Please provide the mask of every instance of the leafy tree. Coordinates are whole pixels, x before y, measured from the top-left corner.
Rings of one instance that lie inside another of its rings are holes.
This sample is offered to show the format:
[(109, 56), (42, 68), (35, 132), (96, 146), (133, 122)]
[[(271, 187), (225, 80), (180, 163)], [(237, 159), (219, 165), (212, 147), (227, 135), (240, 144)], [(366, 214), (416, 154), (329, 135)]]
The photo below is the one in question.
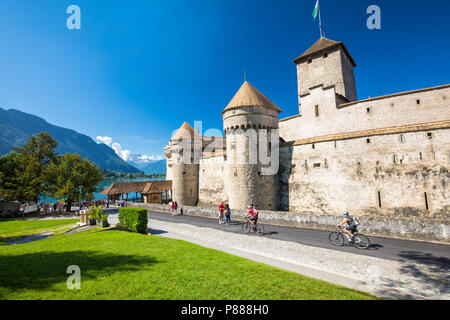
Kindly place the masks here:
[(22, 201), (26, 201), (26, 195), (25, 186), (21, 185), (19, 179), (20, 173), (21, 171), (20, 166), (20, 162), (18, 161), (18, 157), (16, 153), (11, 152), (11, 153), (0, 158), (0, 200), (12, 201), (17, 200)]
[[(94, 197), (93, 193), (96, 191), (96, 186), (103, 178), (101, 171), (98, 167), (87, 159), (82, 159), (80, 155), (67, 153), (58, 159), (57, 163), (52, 163), (49, 168), (50, 175), (49, 180), (53, 182), (54, 188), (51, 195), (57, 198), (67, 197), (67, 211), (69, 211), (74, 200), (76, 200), (80, 197), (85, 200), (92, 200)], [(79, 192), (79, 187), (81, 187), (81, 196)]]
[(56, 140), (51, 137), (48, 133), (42, 132), (35, 136), (30, 136), (29, 140), (21, 147), (15, 147), (17, 164), (16, 177), (16, 182), (17, 200), (33, 200), (37, 203), (41, 195), (50, 193), (52, 189), (52, 184), (49, 178), (49, 167), (57, 161), (58, 157), (55, 151), (57, 144)]

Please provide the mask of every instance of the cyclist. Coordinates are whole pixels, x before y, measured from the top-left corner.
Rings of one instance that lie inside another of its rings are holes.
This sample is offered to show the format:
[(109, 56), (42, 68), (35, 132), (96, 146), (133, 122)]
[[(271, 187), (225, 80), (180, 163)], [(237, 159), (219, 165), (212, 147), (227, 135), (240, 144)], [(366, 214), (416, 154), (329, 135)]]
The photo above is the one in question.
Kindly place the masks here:
[(347, 223), (347, 227), (343, 230), (348, 237), (350, 242), (353, 243), (354, 238), (353, 233), (354, 232), (356, 231), (356, 224), (354, 223), (354, 219), (351, 217), (347, 211), (346, 210), (343, 214), (345, 219), (340, 223), (336, 226), (339, 227), (343, 225), (343, 224)]
[(257, 210), (255, 209), (250, 205), (248, 207), (249, 210), (247, 214), (246, 213), (246, 218), (247, 220), (250, 224), (252, 228), (253, 231), (257, 223), (258, 215), (259, 214)]

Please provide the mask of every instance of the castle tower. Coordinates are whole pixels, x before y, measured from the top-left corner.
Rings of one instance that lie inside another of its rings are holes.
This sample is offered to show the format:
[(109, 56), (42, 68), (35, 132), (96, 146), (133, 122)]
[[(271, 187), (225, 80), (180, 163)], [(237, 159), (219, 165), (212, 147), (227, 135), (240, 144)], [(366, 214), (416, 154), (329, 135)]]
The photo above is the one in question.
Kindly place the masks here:
[[(278, 162), (279, 158), (278, 151), (279, 136), (278, 129), (278, 113), (283, 112), (279, 108), (248, 82), (245, 82), (222, 113), (224, 130), (226, 137), (226, 144), (227, 156), (225, 181), (227, 185), (229, 204), (232, 209), (243, 209), (253, 203), (258, 209), (267, 210), (277, 210), (276, 192), (277, 184), (276, 174), (278, 170)], [(272, 158), (276, 158), (276, 168), (272, 171), (273, 165)]]
[(335, 99), (336, 105), (357, 100), (357, 95), (353, 68), (357, 65), (342, 42), (338, 42), (325, 38), (321, 38), (303, 54), (293, 61), (297, 66), (298, 89), (299, 99), (299, 113), (302, 114), (302, 109), (314, 107), (309, 105), (307, 97), (310, 95), (312, 89), (319, 87), (326, 89), (334, 86), (336, 95)]
[(198, 201), (199, 175), (199, 161), (201, 153), (202, 138), (186, 121), (173, 136), (165, 153), (170, 152), (170, 158), (172, 185), (172, 199), (180, 205), (196, 206)]

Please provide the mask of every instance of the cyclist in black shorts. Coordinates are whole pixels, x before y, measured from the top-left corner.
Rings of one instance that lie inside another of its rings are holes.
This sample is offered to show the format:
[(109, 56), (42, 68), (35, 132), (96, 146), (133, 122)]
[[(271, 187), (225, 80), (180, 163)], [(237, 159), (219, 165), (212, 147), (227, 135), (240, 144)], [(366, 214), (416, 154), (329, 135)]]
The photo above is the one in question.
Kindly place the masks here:
[(252, 228), (253, 229), (254, 229), (257, 222), (258, 216), (258, 211), (251, 206), (248, 206), (249, 211), (248, 212), (246, 215), (246, 217), (249, 223), (251, 224)]
[(346, 223), (347, 223), (347, 227), (343, 230), (349, 237), (350, 242), (353, 242), (353, 233), (356, 229), (356, 226), (353, 219), (346, 210), (343, 214), (345, 218), (341, 223), (336, 226), (339, 227)]

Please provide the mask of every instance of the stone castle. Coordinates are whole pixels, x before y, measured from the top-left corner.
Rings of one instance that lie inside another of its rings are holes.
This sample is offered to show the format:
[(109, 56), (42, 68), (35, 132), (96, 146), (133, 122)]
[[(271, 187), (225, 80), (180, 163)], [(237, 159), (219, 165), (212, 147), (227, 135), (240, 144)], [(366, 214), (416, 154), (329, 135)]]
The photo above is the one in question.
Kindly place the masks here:
[[(165, 150), (167, 161), (167, 180), (172, 180), (172, 197), (182, 206), (216, 207), (220, 201), (229, 202), (231, 209), (243, 209), (253, 203), (258, 209), (272, 211), (288, 211), (292, 214), (306, 212), (313, 214), (335, 214), (345, 210), (361, 215), (386, 215), (398, 217), (425, 217), (448, 221), (450, 209), (448, 195), (450, 152), (450, 85), (399, 93), (358, 101), (353, 69), (357, 65), (343, 43), (322, 38), (294, 61), (297, 67), (299, 104), (299, 114), (279, 120), (282, 110), (246, 81), (222, 112), (224, 137), (204, 137), (185, 122), (172, 138)], [(269, 170), (273, 163), (267, 164), (258, 157), (265, 151), (267, 157), (276, 161), (276, 170)], [(258, 161), (249, 161), (257, 153)]]

